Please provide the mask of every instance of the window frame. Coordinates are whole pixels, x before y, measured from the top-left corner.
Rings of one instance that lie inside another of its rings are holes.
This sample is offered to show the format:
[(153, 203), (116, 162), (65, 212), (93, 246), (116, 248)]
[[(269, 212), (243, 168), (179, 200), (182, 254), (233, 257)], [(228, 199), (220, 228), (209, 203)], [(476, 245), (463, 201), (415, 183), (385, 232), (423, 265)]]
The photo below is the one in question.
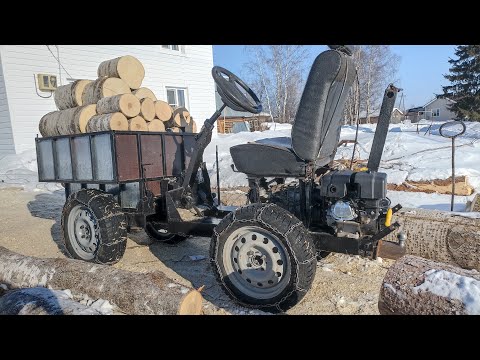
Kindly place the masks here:
[(440, 108), (433, 108), (431, 109), (432, 115), (432, 117), (440, 117)]
[[(166, 86), (165, 92), (166, 96), (166, 101), (170, 106), (175, 107), (181, 106), (178, 102), (179, 97), (178, 96), (178, 91), (183, 91), (184, 104), (183, 107), (188, 108), (189, 108), (188, 89), (187, 87), (170, 86)], [(168, 93), (168, 92), (172, 90), (176, 91), (175, 92), (175, 105), (174, 105), (169, 102)]]
[[(181, 52), (181, 46), (179, 45), (162, 45), (162, 48), (168, 50)], [(176, 48), (176, 49), (174, 48), (175, 46)]]

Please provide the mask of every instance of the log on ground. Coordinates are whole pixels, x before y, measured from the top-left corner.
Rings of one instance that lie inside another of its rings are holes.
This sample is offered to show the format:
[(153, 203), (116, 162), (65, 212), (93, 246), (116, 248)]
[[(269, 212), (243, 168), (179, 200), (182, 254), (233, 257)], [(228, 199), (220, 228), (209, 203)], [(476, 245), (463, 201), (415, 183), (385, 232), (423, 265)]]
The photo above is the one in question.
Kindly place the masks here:
[(0, 246), (0, 283), (8, 284), (10, 288), (47, 287), (57, 290), (70, 289), (73, 295), (86, 295), (95, 299), (104, 299), (117, 306), (123, 313), (140, 315), (159, 314), (200, 314), (202, 310), (202, 295), (197, 291), (183, 286), (170, 279), (164, 274), (158, 271), (150, 273), (135, 273), (104, 265), (90, 263), (80, 260), (52, 258), (43, 259), (21, 255)]
[(87, 125), (87, 132), (95, 132), (115, 130), (120, 131), (128, 131), (128, 122), (126, 117), (120, 112), (115, 113), (98, 115), (91, 118)]
[(127, 54), (126, 56), (119, 57), (114, 59), (104, 61), (99, 65), (97, 73), (99, 77), (105, 76), (110, 77), (116, 77), (121, 79), (132, 89), (136, 89), (140, 88), (145, 75), (145, 70), (141, 62), (136, 58)]
[(18, 289), (10, 291), (4, 296), (0, 297), (0, 315), (102, 315), (99, 311), (75, 301), (72, 300), (65, 292), (57, 290), (52, 290), (42, 287)]
[(140, 101), (132, 94), (122, 94), (101, 99), (97, 104), (97, 114), (105, 114), (109, 113), (120, 112), (124, 114), (127, 118), (131, 118), (139, 115), (141, 106)]
[(54, 96), (54, 100), (56, 105), (59, 110), (63, 110), (83, 105), (82, 97), (84, 89), (88, 84), (92, 82), (91, 80), (77, 80), (67, 85), (59, 86), (55, 91)]
[(406, 255), (397, 261), (387, 272), (381, 286), (378, 306), (381, 314), (426, 315), (480, 315), (480, 273), (475, 270), (466, 270), (450, 265), (410, 255)]
[(406, 254), (414, 255), (429, 259), (454, 265), (463, 268), (480, 270), (480, 219), (466, 217), (467, 213), (456, 213), (432, 210), (403, 208), (400, 211), (393, 215), (392, 222), (397, 221), (401, 224), (401, 228), (387, 236), (385, 240), (397, 242), (397, 235), (399, 231), (403, 231), (407, 237), (405, 244)]

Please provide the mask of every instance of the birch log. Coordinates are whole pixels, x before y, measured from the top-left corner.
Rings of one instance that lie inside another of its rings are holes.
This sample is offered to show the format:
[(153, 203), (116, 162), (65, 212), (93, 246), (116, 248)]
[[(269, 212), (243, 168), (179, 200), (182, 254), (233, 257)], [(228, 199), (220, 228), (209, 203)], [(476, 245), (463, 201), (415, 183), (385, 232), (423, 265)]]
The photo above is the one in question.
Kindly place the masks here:
[(197, 131), (197, 126), (195, 120), (191, 117), (190, 123), (185, 127), (185, 131), (187, 132), (196, 133)]
[(160, 100), (159, 100), (155, 102), (155, 107), (156, 117), (162, 121), (166, 122), (171, 119), (173, 113), (173, 109), (172, 108), (169, 104), (164, 101)]
[(91, 80), (77, 80), (67, 85), (59, 86), (55, 91), (54, 96), (54, 100), (56, 105), (59, 110), (64, 110), (70, 108), (78, 107), (83, 105), (82, 97), (84, 89), (88, 84), (92, 82)]
[(71, 299), (65, 292), (58, 290), (52, 290), (41, 287), (36, 287), (32, 288), (18, 289), (10, 291), (4, 296), (0, 298), (0, 315), (102, 315), (99, 311), (81, 304)]
[(140, 99), (149, 98), (154, 101), (157, 101), (157, 99), (154, 93), (149, 89), (145, 87), (143, 87), (133, 91), (132, 92), (136, 97)]
[(95, 104), (102, 99), (108, 97), (121, 94), (127, 94), (131, 93), (129, 86), (121, 79), (117, 78), (109, 77), (103, 77), (99, 78), (92, 82), (87, 84), (83, 92), (82, 99), (84, 105), (91, 104)]
[(165, 132), (165, 128), (164, 124), (161, 120), (157, 119), (153, 119), (153, 120), (147, 123), (148, 131), (151, 132)]
[(141, 107), (140, 102), (137, 97), (132, 94), (122, 94), (101, 99), (97, 104), (97, 114), (105, 114), (109, 113), (120, 112), (124, 114), (127, 118), (131, 118), (139, 115)]
[(145, 98), (140, 100), (141, 107), (140, 111), (140, 115), (147, 121), (152, 121), (155, 117), (155, 104), (153, 100), (149, 98)]
[(143, 66), (141, 62), (136, 58), (127, 54), (126, 56), (119, 57), (114, 59), (104, 61), (99, 65), (97, 73), (99, 77), (105, 76), (112, 77), (116, 77), (121, 79), (132, 89), (139, 89), (143, 80), (145, 75), (145, 71)]
[(39, 124), (39, 130), (43, 137), (61, 135), (71, 135), (83, 132), (85, 132), (86, 125), (92, 117), (96, 115), (96, 105), (88, 105), (86, 106), (77, 107), (49, 113), (43, 116)]
[(20, 255), (0, 246), (0, 283), (5, 283), (14, 288), (39, 287), (48, 287), (56, 290), (69, 289), (74, 296), (86, 295), (94, 299), (104, 299), (117, 306), (123, 313), (140, 315), (159, 314), (200, 314), (202, 310), (202, 295), (197, 291), (183, 286), (170, 279), (164, 274), (158, 271), (150, 273), (135, 273), (104, 265), (95, 264), (73, 259), (43, 259)]
[(87, 132), (94, 132), (115, 130), (120, 131), (127, 131), (129, 125), (126, 117), (120, 112), (115, 113), (98, 115), (91, 118), (87, 125)]
[(415, 256), (407, 255), (397, 261), (388, 271), (381, 286), (378, 307), (381, 314), (426, 315), (480, 315), (480, 273), (475, 270), (467, 270)]
[(131, 119), (128, 119), (128, 130), (133, 131), (148, 131), (147, 123), (144, 118), (140, 116), (137, 116)]
[(190, 114), (188, 110), (186, 108), (182, 107), (178, 107), (174, 109), (171, 118), (167, 121), (166, 122), (166, 126), (171, 127), (186, 127), (190, 122)]

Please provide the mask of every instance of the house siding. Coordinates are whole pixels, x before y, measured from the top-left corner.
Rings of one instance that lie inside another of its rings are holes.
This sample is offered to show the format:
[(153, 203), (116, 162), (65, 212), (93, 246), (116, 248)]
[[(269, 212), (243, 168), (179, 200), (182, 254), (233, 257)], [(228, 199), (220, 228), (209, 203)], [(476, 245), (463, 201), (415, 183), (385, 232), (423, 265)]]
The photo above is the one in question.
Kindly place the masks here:
[(441, 98), (439, 98), (434, 100), (425, 106), (425, 111), (430, 111), (434, 109), (440, 109), (440, 116), (431, 118), (436, 121), (441, 121), (452, 120), (456, 118), (456, 117), (455, 113), (451, 112), (447, 107), (451, 102), (452, 101), (447, 99)]
[(10, 113), (8, 103), (6, 90), (3, 73), (3, 68), (2, 64), (1, 51), (3, 46), (0, 46), (0, 156), (15, 153), (15, 148), (13, 138), (12, 129), (10, 119)]
[[(200, 130), (203, 123), (215, 110), (215, 91), (211, 71), (213, 64), (212, 45), (185, 45), (182, 52), (165, 49), (160, 45), (62, 45), (58, 46), (61, 64), (68, 71), (68, 75), (63, 68), (59, 70), (58, 62), (45, 45), (12, 45), (3, 47), (2, 56), (6, 87), (8, 96), (15, 149), (17, 153), (25, 149), (34, 147), (34, 139), (38, 131), (38, 122), (43, 115), (56, 109), (53, 98), (41, 98), (36, 92), (35, 74), (41, 73), (58, 75), (58, 84), (69, 84), (67, 78), (82, 79), (95, 79), (100, 62), (127, 54), (137, 57), (145, 66), (145, 78), (141, 86), (150, 88), (160, 100), (166, 100), (166, 87), (180, 87), (187, 88), (187, 105)], [(57, 46), (50, 45), (51, 51), (57, 56)], [(38, 92), (43, 96), (49, 96), (48, 92)]]

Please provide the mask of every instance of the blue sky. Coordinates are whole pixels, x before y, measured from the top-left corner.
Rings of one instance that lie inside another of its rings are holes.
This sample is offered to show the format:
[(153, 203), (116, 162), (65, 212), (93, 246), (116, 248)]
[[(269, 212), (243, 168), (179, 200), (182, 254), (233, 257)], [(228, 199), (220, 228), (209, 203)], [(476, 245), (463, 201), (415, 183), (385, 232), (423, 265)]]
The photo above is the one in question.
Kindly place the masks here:
[[(423, 105), (434, 97), (434, 93), (441, 93), (441, 86), (449, 83), (443, 78), (443, 74), (448, 73), (449, 66), (448, 59), (454, 56), (454, 52), (455, 46), (449, 45), (392, 45), (391, 50), (401, 56), (399, 71), (399, 76), (400, 81), (397, 85), (404, 89), (404, 99), (406, 108)], [(245, 76), (242, 66), (248, 59), (243, 45), (214, 45), (213, 49), (215, 65), (220, 65), (239, 75), (240, 77)], [(327, 48), (323, 45), (310, 45), (309, 48), (310, 55), (308, 61), (309, 65), (312, 63), (315, 56)]]

